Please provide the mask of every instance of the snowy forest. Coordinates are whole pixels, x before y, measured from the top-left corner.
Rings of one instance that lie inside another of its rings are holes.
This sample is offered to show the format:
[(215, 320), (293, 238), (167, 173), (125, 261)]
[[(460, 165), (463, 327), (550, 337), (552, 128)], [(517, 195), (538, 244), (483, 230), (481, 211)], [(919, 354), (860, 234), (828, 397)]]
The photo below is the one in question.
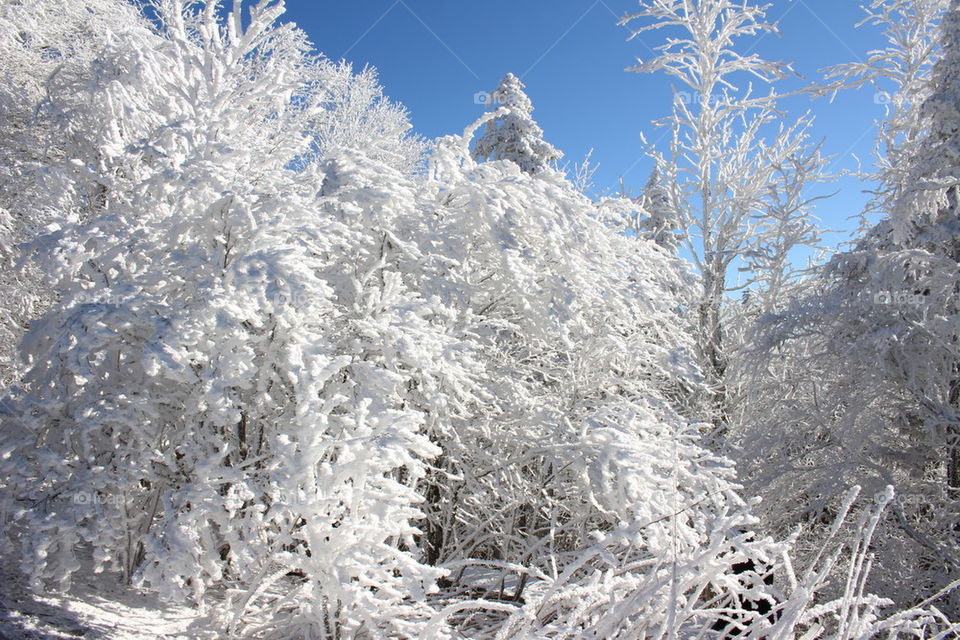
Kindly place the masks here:
[(663, 142), (645, 149), (655, 168), (641, 194), (588, 195), (591, 162), (563, 164), (518, 75), (504, 74), (481, 118), (434, 140), (415, 134), (407, 109), (387, 96), (374, 69), (329, 58), (286, 18), (279, 0), (1, 0), (0, 25), (0, 639), (522, 640), (960, 638), (960, 0), (866, 0), (862, 19), (882, 29), (887, 44), (859, 61), (839, 60), (802, 90), (823, 99), (866, 85), (882, 86), (890, 97), (861, 181), (875, 187), (854, 243), (824, 252), (816, 186), (831, 179), (812, 115), (786, 117), (788, 64), (766, 60), (744, 43), (778, 28), (756, 0), (634, 0), (623, 31), (659, 44), (622, 76), (667, 75), (676, 88)]

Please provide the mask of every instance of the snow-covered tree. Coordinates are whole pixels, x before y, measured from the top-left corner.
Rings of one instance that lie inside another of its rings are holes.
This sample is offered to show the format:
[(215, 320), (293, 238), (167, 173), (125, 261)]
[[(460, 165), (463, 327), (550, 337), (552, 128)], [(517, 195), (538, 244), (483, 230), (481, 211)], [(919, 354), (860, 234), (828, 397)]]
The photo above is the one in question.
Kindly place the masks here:
[(202, 602), (208, 589), (228, 589), (229, 628), (236, 633), (331, 637), (368, 633), (380, 637), (416, 637), (429, 612), (424, 597), (440, 573), (400, 549), (412, 547), (420, 499), (414, 488), (437, 450), (424, 433), (427, 412), (406, 398), (424, 378), (445, 375), (442, 360), (457, 360), (435, 311), (390, 270), (392, 229), (411, 201), (401, 173), (371, 158), (356, 173), (347, 159), (290, 168), (315, 148), (301, 123), (325, 100), (302, 70), (316, 63), (301, 31), (275, 24), (283, 6), (261, 1), (241, 24), (240, 5), (220, 21), (216, 2), (197, 7), (172, 0), (159, 3), (156, 33), (119, 36), (100, 54), (93, 76), (63, 73), (51, 91), (51, 106), (64, 114), (77, 146), (100, 150), (97, 162), (68, 156), (44, 168), (68, 192), (91, 178), (103, 187), (101, 205), (42, 238), (47, 269), (58, 277), (58, 300), (31, 328), (24, 349), (31, 362), (18, 414), (3, 420), (4, 488), (17, 507), (19, 524), (8, 532), (23, 546), (23, 564), (37, 585), (66, 584), (87, 563), (162, 594)]
[(367, 67), (355, 74), (351, 65), (345, 61), (337, 63), (323, 60), (309, 68), (322, 98), (306, 126), (316, 142), (315, 152), (322, 156), (345, 150), (361, 151), (366, 155), (405, 172), (410, 172), (421, 164), (427, 147), (425, 142), (411, 134), (411, 125), (404, 107), (390, 101), (384, 96), (374, 69)]
[[(907, 50), (876, 57), (876, 77), (882, 77), (890, 60), (916, 60), (902, 77), (895, 95), (928, 96), (921, 102), (889, 111), (892, 122), (880, 128), (881, 145), (893, 154), (880, 164), (880, 201), (887, 215), (851, 249), (834, 256), (821, 271), (812, 292), (761, 324), (757, 346), (767, 351), (755, 359), (757, 366), (775, 357), (778, 368), (757, 372), (753, 412), (743, 420), (744, 478), (765, 497), (761, 514), (772, 530), (785, 531), (806, 520), (814, 537), (824, 529), (815, 523), (833, 511), (847, 487), (856, 484), (871, 492), (892, 484), (900, 498), (893, 502), (876, 535), (875, 590), (903, 605), (928, 597), (949, 583), (957, 573), (960, 470), (958, 452), (958, 296), (960, 289), (960, 242), (955, 192), (960, 176), (956, 168), (958, 34), (960, 7), (953, 4), (942, 20), (940, 42), (942, 50), (930, 72), (933, 53), (927, 42), (928, 7), (921, 2), (911, 11), (894, 2), (880, 14), (903, 22), (887, 25), (892, 47)], [(956, 617), (960, 604), (955, 593), (938, 606)]]
[[(97, 59), (98, 75), (64, 73), (51, 89), (50, 106), (64, 115), (77, 149), (98, 148), (97, 162), (68, 156), (44, 167), (62, 189), (51, 202), (66, 202), (90, 180), (103, 187), (99, 206), (49, 231), (37, 251), (57, 283), (58, 300), (33, 325), (24, 347), (32, 365), (3, 429), (4, 492), (15, 503), (18, 523), (8, 529), (36, 586), (67, 586), (76, 572), (105, 571), (164, 595), (203, 603), (211, 590), (222, 591), (229, 634), (283, 637), (443, 637), (451, 610), (437, 616), (428, 596), (445, 573), (453, 594), (485, 585), (481, 567), (495, 568), (495, 581), (515, 580), (509, 613), (522, 626), (533, 619), (519, 605), (539, 594), (545, 606), (582, 628), (669, 627), (721, 615), (698, 607), (708, 583), (720, 603), (738, 594), (730, 566), (767, 548), (737, 535), (750, 520), (726, 462), (701, 450), (685, 406), (697, 379), (691, 341), (678, 321), (678, 299), (689, 284), (677, 259), (651, 245), (648, 252), (592, 219), (593, 205), (553, 169), (530, 176), (511, 161), (474, 164), (464, 142), (439, 141), (424, 183), (381, 161), (375, 141), (369, 150), (330, 146), (319, 156), (307, 123), (328, 97), (313, 84), (315, 60), (299, 30), (275, 25), (281, 7), (266, 1), (254, 7), (245, 28), (237, 6), (220, 21), (215, 3), (195, 8), (173, 0), (160, 4), (156, 31), (116, 38)], [(576, 613), (575, 593), (611, 571), (604, 598), (622, 597), (643, 582), (653, 590), (637, 607)], [(688, 600), (685, 612), (669, 617), (663, 605), (679, 588)], [(713, 539), (710, 553), (725, 569), (703, 573), (702, 537)], [(683, 585), (662, 582), (670, 566), (686, 577)], [(553, 613), (533, 620), (549, 627)], [(454, 604), (484, 610), (489, 603)]]
[(770, 152), (773, 172), (762, 212), (757, 214), (758, 235), (744, 254), (743, 259), (748, 277), (739, 303), (726, 305), (723, 318), (728, 349), (739, 356), (731, 359), (727, 372), (728, 406), (732, 438), (736, 439), (744, 428), (751, 428), (756, 421), (765, 422), (770, 412), (770, 404), (781, 401), (775, 385), (790, 386), (788, 379), (794, 375), (792, 361), (779, 350), (756, 352), (752, 343), (754, 326), (768, 315), (786, 309), (791, 302), (811, 293), (814, 287), (816, 269), (825, 251), (816, 251), (803, 262), (795, 252), (798, 247), (816, 250), (822, 233), (819, 221), (813, 214), (813, 205), (825, 196), (808, 196), (809, 185), (826, 181), (824, 166), (830, 160), (821, 154), (821, 145), (807, 144), (790, 157), (779, 159), (776, 151)]
[[(756, 253), (759, 245), (789, 241), (775, 236), (777, 225), (762, 225), (776, 166), (784, 166), (803, 148), (810, 121), (801, 119), (791, 126), (774, 126), (783, 120), (774, 83), (790, 74), (789, 66), (764, 60), (758, 54), (742, 54), (737, 50), (743, 38), (776, 32), (776, 26), (765, 22), (765, 7), (755, 3), (730, 0), (641, 0), (641, 10), (622, 19), (621, 24), (644, 23), (632, 31), (632, 37), (653, 30), (679, 30), (683, 37), (672, 37), (654, 49), (656, 54), (631, 69), (643, 73), (664, 72), (681, 83), (682, 89), (674, 92), (673, 113), (658, 124), (671, 128), (672, 140), (669, 152), (659, 156), (658, 170), (670, 179), (671, 205), (681, 218), (684, 249), (692, 256), (702, 284), (696, 307), (700, 357), (713, 397), (713, 422), (722, 430), (726, 428), (727, 395), (726, 370), (732, 353), (724, 345), (723, 305), (727, 293), (738, 288), (729, 278), (732, 270), (749, 252)], [(772, 87), (770, 93), (758, 95), (741, 81), (750, 77)]]
[[(648, 239), (620, 233), (596, 220), (595, 206), (556, 171), (547, 169), (528, 176), (513, 161), (475, 163), (466, 155), (471, 130), (461, 137), (442, 139), (431, 155), (430, 175), (436, 191), (439, 232), (455, 261), (446, 267), (445, 287), (458, 286), (455, 295), (471, 310), (469, 330), (487, 369), (484, 412), (441, 440), (436, 483), (428, 492), (428, 534), (439, 564), (452, 569), (450, 590), (472, 593), (475, 588), (497, 603), (453, 603), (444, 612), (460, 626), (488, 624), (506, 638), (614, 637), (627, 633), (662, 633), (715, 621), (740, 593), (732, 565), (751, 557), (759, 566), (773, 557), (769, 541), (751, 543), (743, 533), (750, 521), (745, 504), (737, 495), (729, 463), (706, 452), (699, 442), (699, 426), (688, 416), (698, 379), (693, 344), (678, 311), (693, 282), (680, 260)], [(757, 597), (767, 591), (757, 575)], [(479, 608), (494, 620), (477, 617)]]
[[(281, 7), (266, 1), (254, 7), (244, 28), (238, 7), (221, 19), (214, 3), (195, 8), (173, 0), (160, 4), (156, 31), (116, 37), (96, 60), (98, 75), (63, 72), (51, 89), (50, 107), (63, 115), (76, 149), (96, 148), (99, 155), (48, 161), (54, 203), (68, 202), (90, 181), (102, 187), (98, 206), (48, 231), (37, 250), (57, 285), (58, 301), (32, 325), (24, 349), (32, 364), (14, 414), (3, 416), (4, 491), (15, 503), (19, 523), (5, 532), (17, 542), (36, 586), (67, 586), (76, 572), (105, 571), (164, 595), (203, 603), (210, 590), (223, 591), (228, 632), (245, 635), (419, 637), (446, 628), (427, 598), (441, 576), (460, 567), (499, 566), (499, 578), (552, 576), (570, 600), (570, 563), (595, 543), (594, 529), (610, 530), (609, 549), (634, 539), (618, 565), (651, 561), (673, 547), (665, 519), (679, 507), (694, 506), (671, 526), (689, 532), (674, 556), (700, 562), (699, 537), (716, 533), (714, 552), (731, 564), (762, 546), (726, 542), (748, 518), (732, 483), (730, 466), (700, 450), (683, 408), (698, 375), (675, 307), (685, 279), (676, 259), (652, 247), (648, 253), (591, 219), (592, 204), (554, 170), (530, 177), (511, 161), (473, 164), (463, 143), (452, 156), (441, 143), (431, 159), (434, 169), (424, 184), (381, 161), (376, 141), (328, 147), (310, 136), (310, 118), (329, 98), (314, 84), (316, 62), (299, 30), (275, 25)], [(607, 625), (632, 624), (636, 611), (597, 611)], [(659, 587), (643, 608), (654, 613), (671, 590)], [(597, 577), (608, 554), (593, 558), (581, 561)], [(455, 589), (482, 584), (474, 571), (465, 582), (449, 578)], [(628, 592), (633, 578), (611, 585), (607, 596)], [(726, 578), (709, 574), (721, 593)]]
[[(198, 606), (215, 605), (206, 634), (240, 638), (353, 640), (548, 639), (738, 635), (748, 640), (829, 637), (847, 639), (881, 633), (948, 631), (941, 615), (918, 608), (881, 620), (882, 601), (866, 593), (868, 545), (890, 491), (862, 510), (848, 546), (836, 541), (839, 524), (823, 538), (826, 550), (803, 570), (793, 569), (791, 544), (757, 535), (753, 505), (741, 497), (732, 462), (704, 446), (697, 344), (686, 314), (698, 284), (656, 224), (641, 234), (631, 207), (650, 210), (650, 221), (671, 219), (674, 175), (661, 172), (640, 203), (593, 203), (546, 161), (533, 171), (507, 156), (477, 163), (468, 149), (475, 131), (510, 114), (504, 103), (459, 135), (437, 139), (421, 172), (420, 148), (401, 107), (385, 101), (372, 75), (318, 57), (300, 30), (279, 23), (283, 3), (262, 0), (243, 16), (239, 1), (227, 12), (217, 3), (158, 0), (148, 23), (110, 32), (89, 59), (80, 56), (47, 79), (42, 110), (55, 151), (31, 158), (36, 170), (15, 175), (51, 222), (30, 246), (55, 295), (20, 345), (29, 369), (0, 412), (0, 503), (4, 553), (16, 554), (38, 592), (98, 573)], [(840, 599), (818, 600), (842, 556), (851, 558)], [(804, 209), (784, 178), (784, 208)], [(854, 499), (850, 492), (837, 509), (842, 523)]]
[(599, 163), (592, 162), (593, 151), (592, 147), (585, 155), (582, 161), (574, 164), (572, 168), (568, 170), (568, 178), (577, 190), (582, 193), (587, 194), (594, 187), (593, 178), (600, 165)]
[(640, 198), (641, 205), (645, 215), (638, 221), (639, 231), (652, 240), (658, 245), (674, 252), (682, 242), (683, 226), (683, 220), (672, 199), (673, 195), (670, 186), (666, 184), (659, 166), (655, 166), (648, 179)]
[(563, 154), (543, 139), (543, 131), (532, 117), (533, 105), (524, 91), (524, 85), (513, 73), (507, 73), (490, 97), (491, 107), (497, 110), (497, 116), (487, 121), (482, 135), (475, 140), (472, 156), (474, 160), (509, 160), (515, 163), (526, 173), (535, 173), (561, 158)]
[(920, 107), (932, 93), (931, 70), (939, 54), (939, 25), (950, 0), (874, 0), (863, 8), (867, 16), (859, 24), (881, 27), (887, 46), (870, 52), (865, 61), (844, 64), (829, 68), (826, 72), (834, 90), (859, 87), (868, 84), (875, 89), (876, 102), (885, 105), (885, 116), (879, 123), (875, 151), (876, 169), (861, 176), (864, 181), (877, 183), (875, 195), (864, 213), (888, 213), (891, 203), (910, 180), (904, 173), (925, 140), (925, 125)]
[[(96, 202), (96, 185), (90, 182), (88, 191), (79, 193), (68, 208), (54, 204), (43, 180), (43, 168), (50, 158), (61, 158), (71, 143), (57, 114), (41, 106), (47, 94), (47, 88), (59, 74), (92, 72), (90, 65), (113, 34), (147, 31), (147, 23), (131, 4), (109, 0), (83, 0), (67, 4), (40, 0), (33, 2), (5, 2), (0, 5), (0, 38), (4, 43), (0, 55), (0, 173), (0, 347), (0, 386), (16, 381), (23, 372), (16, 349), (30, 318), (41, 311), (52, 298), (52, 293), (34, 264), (25, 260), (19, 245), (33, 240), (46, 224), (62, 222), (60, 217), (79, 214)], [(97, 150), (90, 149), (84, 159), (93, 158)]]
[[(943, 19), (940, 32), (942, 55), (935, 65), (933, 76), (934, 91), (921, 109), (928, 122), (928, 139), (913, 159), (913, 168), (908, 177), (909, 186), (896, 201), (891, 213), (895, 238), (908, 246), (930, 254), (930, 266), (923, 270), (922, 277), (938, 289), (952, 290), (952, 307), (941, 309), (940, 313), (956, 312), (960, 290), (960, 169), (957, 162), (957, 151), (960, 144), (960, 4), (954, 0)], [(940, 401), (946, 401), (945, 420), (937, 426), (937, 431), (945, 434), (947, 483), (951, 490), (960, 491), (960, 352), (957, 348), (960, 337), (960, 327), (955, 323), (938, 332), (939, 342), (953, 349), (940, 371), (946, 386)]]

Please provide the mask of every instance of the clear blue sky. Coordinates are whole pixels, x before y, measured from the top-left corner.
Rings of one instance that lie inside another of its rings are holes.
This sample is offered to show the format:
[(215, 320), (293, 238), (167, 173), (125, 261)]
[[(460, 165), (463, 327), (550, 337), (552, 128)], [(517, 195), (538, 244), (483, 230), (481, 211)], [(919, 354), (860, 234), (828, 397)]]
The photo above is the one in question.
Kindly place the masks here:
[[(474, 98), (476, 92), (491, 91), (506, 72), (516, 73), (525, 83), (546, 138), (566, 154), (566, 161), (579, 162), (591, 147), (601, 166), (594, 179), (598, 187), (615, 188), (621, 175), (634, 194), (642, 187), (651, 168), (639, 139), (642, 131), (652, 143), (664, 134), (650, 123), (670, 112), (670, 78), (624, 72), (638, 56), (646, 56), (661, 36), (654, 31), (627, 43), (628, 29), (615, 25), (618, 18), (638, 7), (636, 0), (487, 0), (480, 2), (460, 0), (287, 0), (287, 19), (296, 22), (326, 56), (376, 68), (388, 96), (408, 107), (416, 132), (429, 138), (460, 131), (484, 111)], [(774, 0), (768, 16), (780, 22), (782, 37), (769, 36), (749, 44), (765, 57), (793, 62), (797, 72), (814, 81), (824, 66), (861, 59), (869, 49), (883, 45), (881, 35), (872, 27), (853, 28), (863, 15), (856, 0)], [(817, 115), (815, 135), (825, 139), (825, 152), (838, 155), (834, 169), (856, 169), (855, 154), (870, 164), (876, 120), (884, 114), (871, 89), (841, 94), (835, 101), (798, 99), (789, 104), (796, 116), (811, 107)], [(817, 212), (827, 228), (851, 230), (866, 198), (858, 181), (847, 179), (820, 191), (841, 190), (835, 198), (821, 203)]]

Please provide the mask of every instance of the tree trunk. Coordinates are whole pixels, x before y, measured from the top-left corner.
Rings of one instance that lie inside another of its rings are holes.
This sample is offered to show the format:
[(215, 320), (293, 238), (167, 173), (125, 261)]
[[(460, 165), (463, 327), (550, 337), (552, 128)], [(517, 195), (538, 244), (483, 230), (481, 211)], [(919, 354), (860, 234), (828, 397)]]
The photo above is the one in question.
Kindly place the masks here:
[[(947, 435), (947, 486), (953, 490), (960, 490), (960, 426), (955, 423), (948, 428)], [(955, 363), (952, 382), (951, 380), (949, 399), (955, 415), (960, 413), (960, 363)]]
[(715, 427), (715, 435), (723, 436), (727, 426), (727, 393), (725, 380), (727, 363), (723, 348), (722, 304), (724, 289), (723, 277), (715, 274), (704, 274), (704, 298), (700, 306), (700, 328), (702, 365), (711, 396), (711, 420)]

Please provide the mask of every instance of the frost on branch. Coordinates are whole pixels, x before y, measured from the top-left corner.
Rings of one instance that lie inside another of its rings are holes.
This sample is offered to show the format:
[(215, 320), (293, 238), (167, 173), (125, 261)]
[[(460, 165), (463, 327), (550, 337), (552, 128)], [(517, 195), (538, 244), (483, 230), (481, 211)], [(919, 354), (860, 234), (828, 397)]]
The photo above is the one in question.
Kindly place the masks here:
[[(53, 106), (70, 115), (72, 135), (100, 153), (95, 164), (70, 158), (48, 167), (69, 189), (91, 173), (104, 188), (102, 208), (44, 238), (46, 268), (58, 277), (59, 301), (33, 325), (24, 348), (32, 363), (19, 417), (4, 432), (5, 470), (21, 522), (12, 534), (23, 547), (23, 564), (39, 589), (50, 582), (65, 588), (76, 570), (108, 571), (142, 587), (202, 604), (210, 590), (226, 594), (225, 623), (239, 633), (268, 634), (270, 625), (320, 635), (378, 628), (381, 635), (414, 637), (427, 612), (423, 599), (439, 574), (410, 555), (420, 499), (414, 488), (437, 449), (425, 436), (426, 413), (404, 397), (417, 387), (409, 371), (442, 371), (442, 366), (423, 366), (431, 344), (438, 359), (457, 358), (430, 308), (392, 272), (390, 232), (407, 196), (398, 172), (372, 159), (363, 167), (393, 184), (389, 208), (375, 202), (379, 190), (355, 203), (348, 196), (323, 196), (319, 187), (330, 173), (317, 162), (292, 172), (289, 164), (311, 152), (303, 118), (314, 97), (297, 69), (312, 63), (302, 32), (273, 26), (282, 9), (266, 1), (251, 9), (249, 26), (241, 29), (239, 7), (219, 23), (213, 4), (195, 10), (177, 1), (159, 5), (163, 28), (151, 34), (118, 39), (104, 52), (95, 81), (64, 74)], [(342, 164), (338, 183), (348, 185), (349, 165)], [(416, 351), (410, 336), (423, 332)]]
[[(554, 168), (516, 79), (507, 78), (502, 103), (460, 134), (435, 140), (420, 173), (421, 148), (402, 109), (384, 100), (372, 74), (329, 63), (312, 51), (302, 31), (278, 23), (283, 6), (265, 0), (249, 10), (163, 0), (154, 23), (111, 34), (92, 60), (80, 57), (47, 80), (45, 135), (59, 141), (52, 154), (22, 160), (38, 170), (15, 175), (27, 202), (48, 207), (28, 255), (53, 284), (50, 308), (32, 321), (21, 351), (30, 365), (19, 388), (4, 399), (0, 437), (4, 551), (17, 559), (39, 593), (96, 575), (195, 606), (207, 631), (224, 637), (288, 639), (604, 638), (637, 637), (850, 638), (882, 632), (921, 634), (945, 622), (933, 609), (913, 609), (882, 619), (883, 600), (867, 593), (868, 544), (892, 495), (885, 489), (876, 506), (862, 507), (853, 536), (829, 529), (825, 554), (794, 570), (790, 542), (775, 542), (756, 531), (758, 503), (742, 499), (732, 463), (703, 442), (705, 377), (697, 362), (697, 281), (676, 251), (679, 164), (664, 159), (639, 208), (651, 209), (647, 228), (638, 225), (632, 202), (592, 202)], [(797, 135), (781, 136), (762, 159), (799, 158), (799, 165), (759, 174), (742, 171), (760, 146), (756, 126), (740, 136), (721, 126), (716, 150), (735, 150), (724, 183), (776, 191), (765, 200), (787, 219), (806, 210), (796, 184), (820, 156)], [(470, 142), (512, 122), (532, 155), (470, 157)], [(825, 595), (838, 566), (847, 570), (838, 598)], [(775, 245), (762, 268), (779, 274), (782, 245)], [(841, 500), (837, 523), (845, 521), (853, 496)]]

